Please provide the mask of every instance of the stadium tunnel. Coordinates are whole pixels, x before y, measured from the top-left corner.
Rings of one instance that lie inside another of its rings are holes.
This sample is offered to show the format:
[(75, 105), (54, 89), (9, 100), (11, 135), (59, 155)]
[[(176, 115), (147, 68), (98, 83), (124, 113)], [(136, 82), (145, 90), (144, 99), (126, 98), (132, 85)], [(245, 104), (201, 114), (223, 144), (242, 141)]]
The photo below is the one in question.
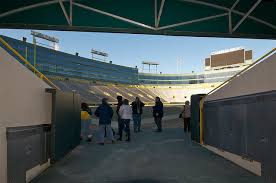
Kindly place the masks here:
[[(161, 0), (132, 2), (124, 0), (115, 3), (110, 1), (96, 2), (71, 0), (53, 1), (6, 2), (2, 6), (0, 12), (0, 28), (16, 28), (85, 31), (135, 33), (173, 35), (228, 37), (251, 38), (264, 38), (275, 39), (276, 27), (275, 1), (262, 0), (250, 1), (231, 0), (218, 2), (193, 0), (169, 1)], [(1, 61), (0, 73), (1, 85), (1, 104), (0, 153), (1, 159), (0, 176), (4, 183), (15, 183), (28, 182), (50, 166), (50, 164), (64, 158), (66, 154), (79, 145), (80, 117), (80, 95), (73, 92), (64, 92), (35, 67), (4, 40), (0, 37), (1, 45), (0, 51)], [(275, 119), (275, 82), (274, 72), (276, 55), (274, 48), (273, 50), (205, 96), (199, 95), (193, 97), (192, 106), (195, 112), (193, 117), (194, 131), (192, 136), (194, 140), (210, 150), (236, 163), (254, 173), (263, 176), (267, 181), (272, 182), (276, 180), (275, 169)], [(73, 129), (68, 133), (64, 133), (64, 129)]]

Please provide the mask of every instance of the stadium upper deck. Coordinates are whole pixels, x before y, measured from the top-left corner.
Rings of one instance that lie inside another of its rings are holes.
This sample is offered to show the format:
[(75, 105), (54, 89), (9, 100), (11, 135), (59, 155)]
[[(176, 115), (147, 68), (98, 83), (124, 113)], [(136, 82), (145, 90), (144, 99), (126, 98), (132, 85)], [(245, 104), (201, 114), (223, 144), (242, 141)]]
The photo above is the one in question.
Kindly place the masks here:
[[(6, 41), (23, 56), (37, 67), (37, 69), (46, 75), (53, 75), (68, 78), (76, 78), (97, 81), (103, 81), (116, 83), (133, 84), (138, 84), (137, 81), (138, 69), (99, 61), (86, 58), (62, 52), (40, 46), (36, 46), (35, 50), (33, 44), (25, 42), (15, 39), (3, 36), (2, 37)], [(34, 49), (36, 53), (34, 55)]]
[(182, 74), (155, 74), (143, 73), (139, 73), (139, 83), (142, 84), (159, 84), (157, 85), (163, 84), (161, 85), (167, 84), (171, 85), (188, 84), (212, 83), (217, 82), (222, 82), (226, 80), (234, 75), (239, 71), (241, 70), (241, 68), (238, 68), (234, 69), (230, 69), (221, 71), (206, 73), (202, 73)]
[[(64, 78), (74, 78), (88, 80), (93, 83), (99, 81), (122, 84), (130, 84), (134, 85), (141, 84), (146, 84), (169, 85), (211, 83), (223, 82), (235, 74), (246, 66), (249, 63), (244, 61), (244, 54), (248, 53), (248, 51), (244, 51), (244, 49), (234, 50), (234, 52), (223, 53), (217, 56), (223, 60), (229, 60), (228, 58), (239, 60), (239, 67), (235, 67), (224, 69), (220, 69), (221, 65), (212, 70), (211, 67), (206, 66), (206, 59), (205, 62), (205, 67), (209, 69), (202, 73), (180, 74), (160, 74), (138, 73), (138, 69), (95, 60), (74, 55), (39, 46), (35, 46), (32, 44), (8, 37), (2, 36), (7, 42), (29, 61), (35, 65), (39, 71), (48, 76), (58, 76)], [(210, 58), (211, 60), (214, 56), (212, 54)], [(225, 61), (224, 67), (228, 65)]]

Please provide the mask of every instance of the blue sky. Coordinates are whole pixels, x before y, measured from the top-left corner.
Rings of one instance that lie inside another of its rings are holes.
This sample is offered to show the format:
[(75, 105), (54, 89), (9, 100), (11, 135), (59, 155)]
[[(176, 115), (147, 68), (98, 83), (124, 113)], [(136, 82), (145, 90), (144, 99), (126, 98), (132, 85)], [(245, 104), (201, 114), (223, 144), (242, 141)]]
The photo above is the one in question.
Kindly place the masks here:
[[(74, 32), (56, 31), (39, 31), (48, 35), (58, 37), (60, 41), (60, 51), (74, 54), (75, 52), (79, 52), (80, 56), (87, 57), (91, 57), (90, 49), (92, 48), (109, 53), (109, 60), (113, 60), (113, 63), (128, 66), (141, 68), (141, 62), (146, 60), (159, 62), (160, 64), (158, 71), (165, 73), (177, 73), (177, 60), (181, 61), (182, 65), (178, 72), (184, 73), (199, 72), (203, 71), (203, 64), (204, 58), (209, 56), (211, 52), (229, 48), (242, 46), (248, 49), (252, 49), (254, 59), (256, 59), (264, 54), (276, 46), (276, 41), (274, 40), (249, 39), (225, 38), (212, 38), (194, 37), (172, 36), (147, 35), (108, 33)], [(30, 34), (30, 30), (16, 30), (0, 29), (0, 34), (19, 39), (27, 36), (28, 42), (32, 41)]]

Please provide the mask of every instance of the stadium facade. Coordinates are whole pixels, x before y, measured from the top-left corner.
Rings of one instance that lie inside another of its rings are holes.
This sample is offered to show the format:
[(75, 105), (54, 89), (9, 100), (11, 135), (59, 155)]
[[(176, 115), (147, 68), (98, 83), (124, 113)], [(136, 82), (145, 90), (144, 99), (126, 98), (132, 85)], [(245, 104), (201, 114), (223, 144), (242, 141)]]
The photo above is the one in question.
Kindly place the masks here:
[(83, 57), (58, 51), (26, 42), (4, 36), (0, 36), (6, 41), (40, 71), (53, 81), (61, 90), (68, 91), (75, 91), (81, 95), (83, 101), (93, 104), (97, 104), (102, 97), (108, 97), (111, 102), (116, 102), (116, 96), (121, 95), (125, 98), (132, 100), (137, 96), (147, 103), (153, 103), (155, 96), (160, 96), (165, 103), (181, 103), (190, 99), (190, 95), (201, 93), (207, 93), (217, 86), (237, 73), (252, 63), (252, 50), (246, 50), (243, 48), (235, 48), (211, 53), (205, 60), (204, 72), (200, 73), (182, 74), (161, 74), (139, 73), (137, 68), (127, 67), (97, 60)]

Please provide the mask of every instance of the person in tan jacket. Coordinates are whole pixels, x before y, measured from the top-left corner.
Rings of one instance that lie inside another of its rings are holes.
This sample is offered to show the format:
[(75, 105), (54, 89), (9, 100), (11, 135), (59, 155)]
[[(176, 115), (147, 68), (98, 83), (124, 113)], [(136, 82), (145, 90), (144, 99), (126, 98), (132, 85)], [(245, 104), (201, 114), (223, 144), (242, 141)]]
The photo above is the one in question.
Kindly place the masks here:
[(184, 132), (186, 133), (187, 131), (190, 132), (190, 123), (191, 113), (189, 101), (186, 101), (184, 106), (183, 109), (182, 113), (181, 114), (184, 121)]

